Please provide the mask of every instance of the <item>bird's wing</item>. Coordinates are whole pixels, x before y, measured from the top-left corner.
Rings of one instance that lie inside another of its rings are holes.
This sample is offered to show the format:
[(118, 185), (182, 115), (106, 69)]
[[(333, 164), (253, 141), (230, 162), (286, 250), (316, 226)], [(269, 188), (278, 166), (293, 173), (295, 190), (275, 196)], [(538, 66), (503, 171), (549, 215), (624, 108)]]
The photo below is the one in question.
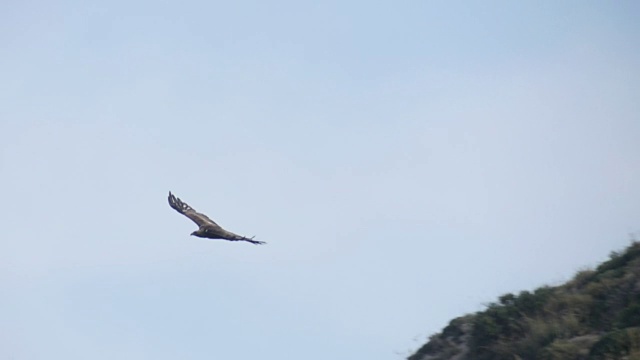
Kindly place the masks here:
[(262, 241), (253, 240), (253, 236), (252, 238), (244, 238), (240, 240), (245, 241), (246, 241), (256, 245), (266, 244), (266, 242)]
[(244, 236), (239, 235), (224, 229), (220, 228), (218, 230), (217, 228), (217, 233), (220, 237), (220, 238), (232, 241), (246, 241), (257, 245), (261, 244), (265, 244), (265, 242), (256, 240), (254, 240), (254, 237), (249, 238)]
[(194, 222), (200, 227), (204, 225), (211, 225), (219, 228), (219, 225), (205, 215), (196, 211), (187, 204), (182, 201), (178, 198), (174, 196), (170, 191), (168, 196), (169, 205), (178, 212), (184, 215), (190, 219)]

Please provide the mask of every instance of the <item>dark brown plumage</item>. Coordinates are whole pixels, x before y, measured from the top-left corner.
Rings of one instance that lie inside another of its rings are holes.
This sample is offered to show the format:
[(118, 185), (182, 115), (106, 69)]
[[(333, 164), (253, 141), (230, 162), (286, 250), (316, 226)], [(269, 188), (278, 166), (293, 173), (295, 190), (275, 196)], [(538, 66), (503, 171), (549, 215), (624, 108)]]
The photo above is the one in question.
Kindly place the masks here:
[(246, 241), (255, 244), (264, 244), (265, 242), (253, 240), (253, 237), (249, 238), (235, 234), (224, 229), (205, 215), (197, 212), (187, 204), (181, 201), (170, 192), (168, 197), (169, 205), (178, 212), (186, 216), (198, 225), (199, 229), (190, 234), (192, 235), (204, 238), (217, 239), (222, 239), (230, 241)]

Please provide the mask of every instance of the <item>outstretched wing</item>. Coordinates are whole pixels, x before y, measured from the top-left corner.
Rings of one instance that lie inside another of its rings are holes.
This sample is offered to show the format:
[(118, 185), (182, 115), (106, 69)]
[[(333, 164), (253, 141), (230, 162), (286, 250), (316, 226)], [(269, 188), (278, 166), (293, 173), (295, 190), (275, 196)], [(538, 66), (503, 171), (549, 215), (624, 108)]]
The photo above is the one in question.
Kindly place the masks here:
[(182, 201), (178, 198), (174, 196), (170, 191), (168, 196), (169, 205), (178, 212), (184, 215), (190, 219), (194, 222), (200, 227), (207, 225), (211, 225), (219, 228), (219, 225), (205, 215), (196, 211), (187, 204)]
[(233, 241), (244, 241), (249, 242), (256, 245), (263, 244), (266, 242), (255, 240), (254, 239), (255, 236), (250, 238), (236, 234), (232, 232), (220, 228), (217, 235), (221, 238), (226, 240)]
[(253, 240), (253, 236), (252, 238), (243, 238), (242, 241), (246, 241), (256, 245), (266, 244), (267, 243), (263, 241)]

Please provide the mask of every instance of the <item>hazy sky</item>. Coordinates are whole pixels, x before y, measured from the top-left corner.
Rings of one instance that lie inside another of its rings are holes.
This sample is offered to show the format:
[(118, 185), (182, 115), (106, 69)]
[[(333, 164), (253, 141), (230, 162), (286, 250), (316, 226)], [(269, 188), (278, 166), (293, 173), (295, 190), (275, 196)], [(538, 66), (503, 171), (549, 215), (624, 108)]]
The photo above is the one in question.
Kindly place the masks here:
[[(25, 1), (0, 3), (0, 181), (3, 204), (0, 217), (0, 359), (137, 359), (402, 359), (455, 317), (478, 310), (501, 294), (564, 282), (582, 268), (595, 265), (628, 244), (630, 233), (640, 234), (640, 4), (635, 1), (194, 1)], [(265, 246), (190, 238), (195, 225), (166, 205), (169, 190), (228, 229), (269, 243)]]

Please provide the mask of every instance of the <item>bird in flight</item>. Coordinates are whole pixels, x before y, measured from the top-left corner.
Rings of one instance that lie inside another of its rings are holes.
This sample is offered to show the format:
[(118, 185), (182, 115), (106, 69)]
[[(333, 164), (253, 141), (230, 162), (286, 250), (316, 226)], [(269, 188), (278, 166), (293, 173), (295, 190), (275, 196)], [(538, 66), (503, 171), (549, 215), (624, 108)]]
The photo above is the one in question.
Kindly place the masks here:
[(265, 243), (265, 242), (254, 240), (253, 239), (238, 235), (224, 229), (205, 215), (197, 212), (187, 204), (183, 202), (169, 191), (169, 198), (168, 196), (169, 205), (178, 212), (190, 219), (198, 225), (199, 229), (191, 233), (191, 235), (203, 238), (218, 239), (222, 239), (230, 241), (246, 241), (256, 245)]

